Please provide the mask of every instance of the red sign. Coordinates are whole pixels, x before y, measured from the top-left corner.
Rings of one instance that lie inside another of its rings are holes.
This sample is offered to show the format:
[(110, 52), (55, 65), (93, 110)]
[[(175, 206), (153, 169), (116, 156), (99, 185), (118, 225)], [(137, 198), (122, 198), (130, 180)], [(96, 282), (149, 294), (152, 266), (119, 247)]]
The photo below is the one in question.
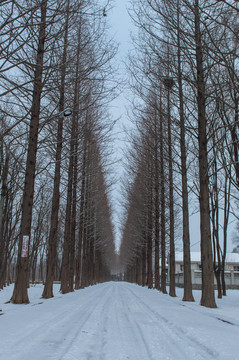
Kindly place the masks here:
[(25, 258), (26, 257), (28, 256), (28, 251), (29, 237), (30, 236), (27, 235), (23, 236), (22, 249), (21, 257)]

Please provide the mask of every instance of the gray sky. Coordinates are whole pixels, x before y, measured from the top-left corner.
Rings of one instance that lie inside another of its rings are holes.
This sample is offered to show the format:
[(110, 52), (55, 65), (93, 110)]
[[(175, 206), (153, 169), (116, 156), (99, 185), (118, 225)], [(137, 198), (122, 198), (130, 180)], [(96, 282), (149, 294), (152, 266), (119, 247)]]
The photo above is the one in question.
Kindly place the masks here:
[(115, 157), (118, 161), (118, 163), (114, 165), (114, 170), (116, 178), (118, 179), (118, 183), (114, 186), (114, 190), (112, 192), (112, 201), (114, 208), (114, 223), (116, 235), (116, 245), (119, 246), (120, 242), (120, 230), (119, 232), (121, 209), (120, 202), (122, 198), (121, 193), (121, 179), (123, 175), (123, 166), (121, 161), (123, 156), (123, 151), (126, 146), (125, 140), (126, 136), (123, 128), (129, 128), (131, 125), (127, 117), (127, 110), (128, 102), (126, 98), (127, 88), (126, 90), (127, 80), (127, 74), (125, 65), (125, 61), (127, 61), (127, 56), (132, 46), (130, 37), (130, 33), (133, 27), (132, 22), (128, 14), (127, 9), (129, 2), (128, 0), (114, 0), (114, 8), (107, 14), (109, 23), (111, 27), (110, 34), (115, 40), (119, 44), (119, 48), (117, 56), (117, 62), (119, 70), (118, 77), (123, 83), (122, 92), (119, 97), (112, 102), (111, 107), (111, 112), (114, 119), (119, 119), (114, 129), (114, 151)]

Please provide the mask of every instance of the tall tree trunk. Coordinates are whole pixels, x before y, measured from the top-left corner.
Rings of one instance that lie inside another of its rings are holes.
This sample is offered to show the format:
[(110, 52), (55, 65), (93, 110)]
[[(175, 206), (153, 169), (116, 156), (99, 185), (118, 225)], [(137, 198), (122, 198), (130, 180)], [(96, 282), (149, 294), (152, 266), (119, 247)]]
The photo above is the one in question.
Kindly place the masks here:
[(181, 160), (182, 191), (182, 200), (183, 222), (183, 254), (184, 288), (183, 301), (195, 301), (192, 293), (191, 266), (190, 245), (189, 220), (188, 199), (187, 172), (187, 160), (186, 156), (185, 133), (185, 124), (183, 104), (184, 103), (183, 96), (181, 60), (181, 51), (180, 34), (179, 30), (180, 26), (180, 5), (178, 0), (177, 21), (178, 28), (177, 35), (177, 53), (178, 79), (179, 99), (180, 131), (180, 138)]
[[(82, 255), (82, 269), (81, 284), (81, 288), (84, 288), (87, 284), (87, 253), (88, 233), (87, 226), (88, 222), (88, 218), (89, 208), (88, 210), (89, 204), (88, 206), (89, 198), (89, 155), (87, 150), (86, 157), (86, 182), (85, 201), (83, 219), (84, 219), (83, 224), (83, 234)], [(86, 143), (86, 150), (88, 145), (88, 144), (88, 140)]]
[(85, 179), (86, 173), (85, 175), (86, 149), (84, 144), (83, 153), (82, 172), (81, 187), (80, 208), (79, 224), (78, 239), (78, 250), (76, 258), (76, 272), (75, 285), (75, 289), (79, 289), (80, 287), (81, 272), (82, 258), (82, 249), (83, 233), (84, 217), (84, 213), (85, 193)]
[(225, 174), (224, 193), (224, 213), (223, 234), (223, 241), (222, 262), (222, 269), (221, 274), (222, 288), (223, 296), (226, 296), (225, 272), (225, 263), (227, 251), (227, 233), (228, 225), (230, 210), (230, 198), (231, 186), (231, 182), (228, 178), (232, 177), (231, 176), (231, 165), (229, 169), (229, 175), (226, 168), (225, 170)]
[(66, 65), (68, 38), (69, 9), (69, 0), (67, 1), (66, 16), (65, 31), (64, 40), (64, 44), (61, 69), (61, 82), (60, 91), (59, 110), (57, 136), (56, 156), (54, 181), (52, 203), (50, 232), (48, 240), (47, 266), (46, 275), (46, 280), (42, 296), (44, 298), (50, 298), (54, 296), (53, 291), (53, 284), (55, 269), (55, 262), (57, 250), (57, 237), (59, 213), (60, 195), (60, 180), (61, 160), (63, 136), (63, 121), (64, 117), (63, 113), (65, 104), (65, 87)]
[(11, 275), (11, 259), (12, 261), (11, 257), (8, 258), (7, 267), (7, 283), (8, 287), (12, 282)]
[(170, 77), (167, 86), (166, 84), (167, 94), (167, 108), (168, 141), (168, 154), (169, 176), (169, 200), (170, 222), (170, 252), (169, 256), (170, 266), (170, 280), (169, 295), (173, 297), (177, 296), (176, 295), (175, 290), (175, 257), (174, 234), (174, 202), (173, 185), (174, 187), (173, 180), (173, 169), (172, 150), (172, 146), (171, 123), (170, 100), (170, 91), (173, 85), (173, 81)]
[[(41, 11), (41, 21), (39, 29), (39, 37), (36, 61), (36, 68), (34, 78), (33, 98), (32, 103), (30, 127), (28, 147), (26, 171), (25, 176), (25, 182), (23, 196), (22, 214), (20, 231), (18, 249), (18, 258), (16, 280), (14, 289), (11, 301), (16, 304), (29, 303), (28, 292), (27, 290), (28, 286), (28, 253), (30, 240), (33, 200), (34, 192), (35, 174), (36, 158), (38, 138), (40, 107), (42, 88), (43, 61), (46, 27), (47, 0), (42, 0), (40, 7)], [(26, 251), (22, 252), (23, 238), (24, 236)]]
[(9, 153), (7, 150), (6, 157), (3, 169), (2, 180), (1, 178), (2, 184), (1, 194), (0, 205), (0, 287), (1, 289), (1, 284), (4, 282), (3, 275), (5, 272), (4, 265), (5, 267), (4, 255), (7, 251), (6, 247), (6, 243), (4, 233), (4, 223), (5, 213), (4, 209), (5, 205), (5, 200), (7, 192), (7, 180), (9, 165)]
[[(74, 95), (74, 109), (72, 119), (71, 139), (70, 148), (70, 157), (68, 173), (68, 187), (67, 198), (66, 215), (65, 226), (64, 241), (63, 250), (62, 265), (62, 269), (61, 292), (66, 293), (73, 290), (74, 265), (75, 257), (75, 233), (76, 211), (76, 196), (77, 174), (77, 160), (78, 138), (77, 134), (78, 130), (78, 101), (79, 93), (78, 95), (79, 87), (79, 59), (81, 43), (80, 39), (81, 35), (81, 28), (79, 28), (78, 35), (78, 40), (76, 64), (75, 84)], [(73, 177), (76, 182), (74, 189), (73, 186)], [(71, 274), (71, 281), (70, 278), (70, 272)]]
[(152, 182), (150, 178), (149, 183), (148, 195), (147, 214), (147, 219), (148, 217), (147, 226), (147, 284), (148, 288), (153, 288), (153, 282), (152, 263), (152, 204), (153, 206), (152, 199)]
[(146, 266), (146, 244), (145, 233), (144, 235), (144, 242), (142, 248), (142, 256), (141, 254), (142, 262), (142, 286), (145, 286), (146, 284), (146, 272), (147, 274), (146, 269), (147, 271)]
[(233, 125), (230, 128), (231, 135), (232, 139), (233, 153), (234, 159), (233, 163), (235, 171), (236, 177), (236, 183), (239, 190), (239, 145), (239, 142), (238, 133), (237, 133), (239, 129), (239, 98), (237, 93), (235, 92), (234, 96), (235, 112), (235, 116)]
[(76, 122), (75, 116), (77, 116), (73, 114), (72, 121), (71, 133), (70, 156), (68, 171), (68, 175), (67, 198), (66, 210), (65, 223), (64, 237), (63, 250), (62, 260), (61, 279), (61, 292), (64, 294), (70, 292), (69, 283), (70, 259), (70, 247), (71, 225), (72, 203), (72, 197), (73, 175), (73, 161), (74, 159), (73, 154), (74, 150), (75, 128), (75, 120)]
[(89, 157), (89, 161), (90, 161), (88, 169), (88, 209), (87, 213), (86, 232), (86, 238), (87, 242), (86, 247), (86, 255), (85, 278), (85, 286), (92, 285), (92, 278), (94, 262), (94, 254), (93, 250), (94, 238), (94, 215), (93, 194), (94, 190), (93, 185), (94, 169), (94, 165), (92, 159), (94, 156), (94, 152), (92, 144), (93, 144), (92, 139), (92, 134), (90, 130), (89, 149), (88, 153)]
[(95, 256), (95, 248), (94, 244), (95, 244), (94, 234), (92, 234), (90, 240), (90, 245), (89, 252), (90, 250), (89, 259), (90, 259), (89, 264), (89, 284), (92, 285), (94, 284), (94, 278)]
[(69, 272), (69, 291), (74, 291), (74, 284), (75, 264), (75, 247), (76, 227), (76, 210), (77, 198), (76, 200), (77, 194), (77, 180), (78, 176), (77, 171), (78, 171), (77, 166), (77, 155), (75, 152), (74, 156), (73, 187), (73, 195), (72, 204), (71, 225), (71, 229), (70, 242), (69, 255), (70, 255), (69, 259), (70, 263)]
[(209, 197), (208, 178), (207, 140), (206, 100), (203, 62), (203, 55), (201, 37), (199, 7), (198, 0), (195, 0), (195, 33), (196, 53), (197, 75), (197, 93), (198, 115), (198, 131), (199, 153), (199, 170), (200, 192), (200, 196), (199, 200), (200, 204), (200, 221), (201, 243), (201, 253), (202, 275), (202, 288), (201, 305), (212, 308), (216, 307), (214, 291), (214, 275), (213, 270), (212, 249), (210, 225)]
[(165, 181), (164, 160), (164, 145), (163, 126), (163, 122), (162, 101), (162, 95), (160, 92), (160, 148), (160, 172), (161, 180), (160, 185), (160, 189), (161, 219), (161, 287), (160, 287), (162, 292), (166, 294), (167, 293), (166, 286), (166, 242), (165, 240), (166, 236), (165, 225), (166, 227), (165, 220)]
[(213, 245), (214, 263), (213, 261), (214, 269), (214, 273), (216, 278), (218, 294), (218, 298), (222, 298), (221, 275), (221, 250), (219, 240), (219, 215), (218, 192), (218, 188), (217, 171), (218, 173), (217, 164), (217, 160), (216, 145), (215, 136), (213, 133), (213, 158), (214, 156), (213, 163), (213, 183), (211, 193), (211, 211), (212, 225), (213, 233), (212, 231), (213, 239)]
[(99, 260), (100, 256), (99, 252), (97, 249), (95, 252), (95, 282), (96, 284), (100, 282), (100, 258)]
[(155, 207), (154, 222), (154, 229), (155, 235), (154, 233), (155, 243), (155, 288), (159, 290), (160, 289), (159, 268), (159, 215), (160, 217), (159, 210), (159, 170), (158, 149), (158, 141), (157, 130), (157, 126), (156, 121), (157, 123), (156, 111), (154, 116), (155, 130), (155, 138), (154, 159), (154, 167), (155, 175), (154, 188), (155, 198), (154, 203)]
[(140, 255), (137, 259), (137, 284), (141, 286), (142, 284), (142, 263)]
[(74, 121), (75, 125), (73, 144), (73, 167), (72, 200), (71, 223), (70, 246), (69, 251), (70, 258), (69, 281), (69, 290), (74, 292), (74, 284), (75, 262), (75, 248), (76, 226), (76, 215), (77, 195), (78, 173), (78, 119), (79, 99), (79, 85), (80, 87), (79, 74), (80, 69), (79, 67), (80, 59), (81, 37), (81, 28), (79, 28), (78, 35), (77, 59), (76, 66), (75, 82), (74, 97), (74, 111), (73, 116), (76, 116)]

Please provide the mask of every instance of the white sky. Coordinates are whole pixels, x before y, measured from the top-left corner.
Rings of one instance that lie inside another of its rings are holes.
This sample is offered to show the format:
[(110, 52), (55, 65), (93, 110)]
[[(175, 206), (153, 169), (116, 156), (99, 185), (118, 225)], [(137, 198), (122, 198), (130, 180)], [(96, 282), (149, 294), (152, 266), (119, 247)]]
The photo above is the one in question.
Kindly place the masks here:
[(128, 0), (115, 0), (113, 4), (114, 8), (107, 13), (109, 23), (111, 27), (111, 35), (119, 46), (117, 57), (116, 59), (118, 64), (118, 77), (122, 84), (122, 92), (119, 97), (112, 102), (111, 107), (111, 112), (114, 119), (119, 119), (114, 129), (114, 147), (115, 159), (119, 161), (114, 166), (115, 176), (118, 181), (112, 192), (114, 211), (115, 211), (113, 219), (114, 223), (116, 239), (116, 246), (120, 246), (120, 233), (119, 229), (120, 225), (120, 216), (122, 208), (120, 204), (122, 198), (121, 193), (121, 179), (123, 175), (123, 167), (122, 162), (123, 154), (123, 150), (126, 146), (125, 140), (126, 136), (123, 128), (130, 128), (130, 123), (127, 116), (127, 110), (128, 102), (126, 98), (127, 88), (127, 75), (125, 63), (127, 60), (128, 53), (132, 45), (130, 37), (130, 33), (133, 27), (127, 9), (129, 2)]

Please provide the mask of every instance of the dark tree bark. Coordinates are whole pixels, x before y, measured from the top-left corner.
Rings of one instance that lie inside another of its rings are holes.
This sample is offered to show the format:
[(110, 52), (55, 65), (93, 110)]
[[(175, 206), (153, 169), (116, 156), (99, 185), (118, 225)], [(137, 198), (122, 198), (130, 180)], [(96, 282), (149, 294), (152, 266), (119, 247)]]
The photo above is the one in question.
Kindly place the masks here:
[(238, 134), (239, 128), (239, 98), (237, 93), (234, 93), (234, 97), (235, 113), (234, 123), (230, 126), (231, 138), (232, 138), (233, 154), (233, 163), (235, 171), (236, 179), (236, 183), (239, 190), (239, 187), (239, 140)]
[(4, 234), (4, 220), (6, 217), (6, 212), (4, 211), (7, 192), (7, 181), (9, 166), (9, 152), (6, 152), (6, 157), (3, 168), (2, 177), (1, 181), (2, 181), (1, 195), (0, 204), (0, 288), (2, 288), (5, 279), (4, 275), (5, 271), (5, 262), (4, 258), (6, 257), (7, 248), (6, 247), (6, 240)]
[(64, 239), (63, 248), (62, 262), (61, 275), (61, 292), (64, 294), (70, 292), (69, 283), (70, 259), (70, 247), (71, 225), (72, 203), (72, 198), (73, 176), (73, 164), (74, 156), (73, 158), (74, 148), (74, 141), (76, 134), (75, 132), (76, 128), (76, 114), (73, 114), (72, 121), (71, 133), (70, 154), (68, 173), (67, 197), (66, 211), (65, 222)]
[(154, 117), (154, 131), (155, 135), (154, 156), (154, 175), (155, 173), (154, 180), (154, 228), (155, 250), (155, 288), (159, 290), (160, 288), (160, 283), (159, 262), (159, 219), (160, 215), (159, 208), (159, 170), (158, 149), (158, 140), (157, 119), (156, 112), (155, 110)]
[(222, 290), (223, 296), (226, 296), (225, 272), (225, 263), (227, 251), (227, 233), (228, 225), (230, 210), (230, 198), (231, 186), (231, 182), (229, 179), (231, 176), (231, 165), (228, 170), (226, 168), (225, 171), (224, 194), (224, 213), (223, 234), (223, 240), (222, 261), (222, 265), (221, 263), (222, 269), (221, 274)]
[(86, 163), (86, 144), (84, 144), (83, 153), (82, 172), (81, 187), (80, 208), (79, 224), (78, 239), (78, 250), (76, 258), (76, 270), (75, 285), (75, 289), (79, 289), (80, 287), (81, 274), (82, 258), (82, 249), (83, 235), (84, 215), (85, 195), (85, 179), (86, 175), (85, 171)]
[(209, 205), (208, 170), (207, 147), (207, 130), (206, 107), (206, 102), (205, 85), (203, 63), (203, 56), (200, 25), (200, 17), (198, 0), (195, 0), (195, 5), (194, 9), (195, 13), (195, 34), (196, 54), (197, 76), (197, 94), (198, 116), (198, 132), (199, 154), (199, 170), (200, 192), (199, 198), (200, 206), (200, 220), (201, 242), (201, 253), (202, 275), (202, 288), (201, 305), (212, 308), (216, 307), (214, 292), (214, 279), (212, 255), (211, 230), (210, 229), (210, 216)]
[(161, 268), (161, 291), (165, 294), (167, 293), (166, 286), (166, 234), (165, 225), (166, 227), (165, 220), (166, 222), (165, 215), (165, 185), (164, 152), (164, 148), (163, 123), (162, 100), (162, 96), (160, 92), (160, 114), (159, 112), (160, 120), (159, 118), (160, 124), (160, 174), (161, 178), (160, 185), (160, 193), (161, 215)]
[[(81, 288), (83, 288), (87, 286), (87, 253), (88, 233), (87, 225), (88, 223), (88, 218), (89, 208), (88, 210), (89, 204), (88, 205), (89, 199), (89, 151), (87, 150), (86, 156), (86, 179), (85, 183), (86, 188), (85, 193), (85, 203), (83, 217), (83, 232), (82, 253), (82, 269), (81, 284)], [(89, 142), (87, 138), (86, 141), (86, 150), (87, 148), (88, 149), (88, 144)], [(85, 136), (87, 137), (87, 133)]]
[(74, 292), (74, 285), (75, 263), (75, 253), (76, 223), (77, 195), (78, 173), (78, 143), (79, 139), (78, 130), (78, 113), (77, 109), (79, 108), (79, 91), (80, 83), (79, 74), (80, 70), (79, 66), (80, 60), (81, 38), (81, 26), (78, 32), (78, 39), (76, 68), (75, 80), (74, 99), (74, 111), (73, 116), (75, 116), (75, 121), (74, 119), (75, 124), (73, 144), (73, 154), (71, 155), (73, 158), (73, 171), (72, 194), (72, 198), (71, 221), (70, 246), (69, 253), (70, 257), (69, 262), (70, 260), (69, 277), (69, 290)]
[(179, 99), (179, 105), (180, 127), (180, 138), (181, 160), (182, 191), (182, 200), (183, 222), (183, 254), (184, 288), (183, 301), (194, 301), (194, 298), (192, 292), (191, 267), (190, 250), (189, 216), (188, 203), (187, 169), (187, 159), (186, 154), (185, 135), (185, 131), (184, 106), (182, 80), (182, 65), (181, 56), (180, 27), (180, 13), (179, 0), (177, 3), (177, 26), (178, 24), (177, 33), (177, 67)]
[(54, 296), (53, 291), (53, 284), (55, 269), (55, 262), (57, 250), (57, 239), (58, 223), (59, 215), (60, 193), (60, 178), (62, 146), (63, 127), (65, 96), (65, 87), (66, 65), (68, 38), (69, 7), (69, 0), (67, 3), (64, 42), (61, 71), (61, 82), (60, 91), (59, 110), (60, 114), (58, 117), (57, 142), (56, 151), (55, 158), (56, 156), (55, 169), (53, 191), (52, 203), (50, 232), (48, 240), (47, 266), (46, 275), (46, 281), (43, 292), (42, 297), (45, 298), (50, 298)]
[(173, 179), (173, 169), (172, 150), (172, 146), (171, 123), (170, 100), (170, 92), (174, 82), (171, 78), (165, 80), (172, 80), (165, 83), (167, 94), (167, 117), (168, 139), (168, 155), (169, 177), (169, 200), (170, 222), (170, 251), (169, 255), (170, 269), (170, 280), (169, 295), (173, 297), (177, 296), (176, 295), (175, 290), (175, 257), (174, 234), (174, 201), (173, 186), (174, 188)]
[(147, 257), (146, 252), (146, 242), (145, 235), (143, 236), (144, 242), (142, 248), (142, 253), (141, 257), (142, 261), (142, 286), (145, 286), (146, 284), (146, 255)]
[[(153, 203), (152, 198), (152, 183), (151, 179), (149, 179), (148, 190), (147, 188), (148, 194), (147, 214), (147, 263), (147, 284), (148, 288), (153, 288), (153, 281), (152, 262), (152, 214), (153, 216), (152, 207)], [(149, 178), (150, 171), (149, 169), (147, 177), (148, 176)]]
[(217, 284), (218, 298), (222, 298), (221, 274), (221, 250), (219, 240), (219, 201), (218, 196), (219, 192), (218, 185), (218, 175), (217, 158), (216, 143), (215, 134), (212, 135), (213, 143), (213, 155), (212, 172), (213, 170), (212, 179), (212, 183), (210, 192), (211, 206), (211, 217), (212, 227), (213, 249), (213, 262), (214, 272)]
[(40, 109), (41, 96), (42, 90), (43, 58), (45, 50), (44, 48), (45, 42), (46, 24), (47, 0), (42, 0), (40, 7), (41, 11), (41, 21), (39, 29), (39, 34), (38, 47), (36, 61), (36, 68), (34, 76), (34, 84), (32, 104), (30, 128), (28, 146), (27, 160), (23, 198), (22, 213), (21, 226), (19, 238), (18, 253), (18, 258), (16, 280), (14, 290), (11, 300), (14, 304), (29, 303), (28, 292), (27, 290), (28, 286), (28, 256), (22, 257), (23, 236), (27, 236), (26, 246), (29, 248), (31, 229), (32, 211), (34, 191), (36, 158), (38, 137)]

